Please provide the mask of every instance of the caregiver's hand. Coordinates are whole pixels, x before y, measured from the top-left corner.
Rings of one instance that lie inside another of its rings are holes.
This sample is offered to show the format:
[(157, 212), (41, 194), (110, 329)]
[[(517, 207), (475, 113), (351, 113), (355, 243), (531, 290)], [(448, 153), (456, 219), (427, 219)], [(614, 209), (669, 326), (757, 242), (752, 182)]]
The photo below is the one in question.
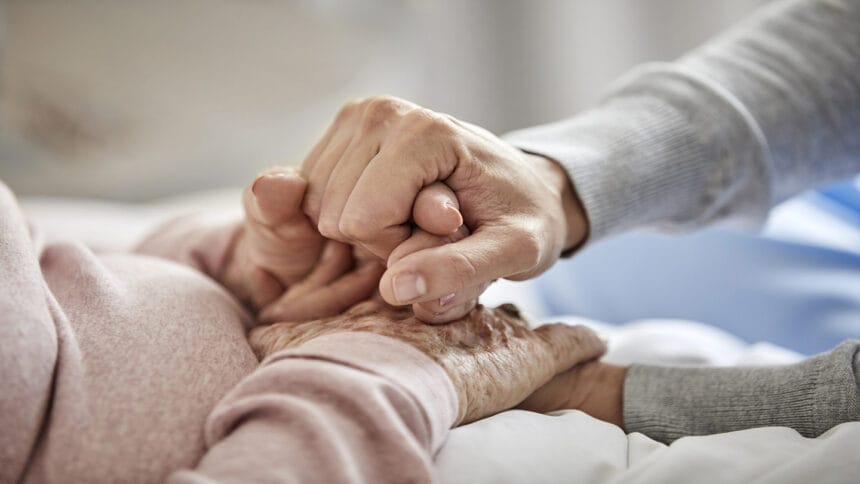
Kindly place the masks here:
[(459, 424), (475, 420), (514, 406), (555, 375), (577, 364), (600, 356), (605, 350), (603, 343), (593, 332), (584, 327), (559, 324), (544, 325), (532, 331), (522, 319), (514, 306), (506, 304), (494, 309), (478, 306), (465, 317), (444, 326), (426, 325), (417, 320), (409, 308), (394, 308), (378, 301), (367, 301), (336, 317), (305, 323), (281, 323), (257, 328), (250, 333), (250, 344), (261, 359), (280, 350), (296, 347), (321, 335), (349, 331), (366, 331), (398, 339), (418, 349), (438, 362), (451, 377), (459, 398)]
[[(586, 237), (587, 223), (566, 174), (554, 161), (524, 153), (482, 129), (396, 98), (378, 97), (347, 104), (302, 165), (302, 174), (310, 183), (303, 207), (326, 237), (362, 246), (389, 263), (378, 287), (384, 299), (394, 305), (425, 304), (423, 315), (433, 314), (435, 322), (449, 321), (466, 313), (488, 282), (500, 277), (516, 280), (528, 279), (548, 269), (565, 249), (579, 244)], [(396, 261), (389, 260), (390, 254), (412, 235), (411, 221), (428, 234), (447, 235), (455, 231), (460, 220), (454, 208), (439, 211), (439, 218), (414, 218), (412, 208), (421, 189), (442, 180), (459, 200), (461, 217), (472, 234), (457, 242), (428, 248), (413, 243), (414, 251), (400, 250)]]
[(591, 361), (574, 367), (557, 375), (548, 383), (537, 390), (521, 403), (518, 408), (544, 413), (564, 409), (578, 409), (594, 417), (614, 424), (623, 428), (623, 402), (624, 382), (626, 375), (626, 367), (606, 363), (599, 361)]

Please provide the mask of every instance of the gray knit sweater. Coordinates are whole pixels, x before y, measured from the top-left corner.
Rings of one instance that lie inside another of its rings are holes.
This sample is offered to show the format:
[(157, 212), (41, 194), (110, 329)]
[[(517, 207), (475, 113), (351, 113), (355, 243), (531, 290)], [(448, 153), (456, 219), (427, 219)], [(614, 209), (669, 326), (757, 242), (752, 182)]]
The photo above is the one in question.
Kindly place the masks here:
[[(860, 0), (791, 0), (773, 3), (742, 24), (673, 63), (641, 66), (617, 82), (600, 106), (558, 123), (512, 133), (505, 138), (519, 148), (555, 159), (566, 168), (591, 222), (589, 243), (627, 230), (648, 226), (682, 231), (712, 223), (731, 223), (756, 227), (773, 205), (805, 189), (860, 171)], [(747, 369), (703, 369), (632, 366), (626, 379), (624, 416), (627, 430), (643, 432), (660, 440), (767, 425), (788, 425), (812, 437), (841, 422), (860, 419), (860, 342), (848, 342), (831, 352), (790, 367)]]

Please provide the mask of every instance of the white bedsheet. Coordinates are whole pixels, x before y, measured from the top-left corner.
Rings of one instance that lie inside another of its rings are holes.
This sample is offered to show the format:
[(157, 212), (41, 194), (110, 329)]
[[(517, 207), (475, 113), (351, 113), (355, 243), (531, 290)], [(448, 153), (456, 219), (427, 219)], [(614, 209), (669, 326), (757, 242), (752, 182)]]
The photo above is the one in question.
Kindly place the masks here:
[[(577, 411), (564, 411), (549, 416), (523, 411), (509, 411), (453, 430), (436, 459), (440, 481), (448, 483), (627, 483), (717, 482), (806, 483), (860, 483), (860, 422), (842, 424), (816, 439), (808, 439), (787, 428), (763, 428), (703, 437), (683, 438), (668, 447), (640, 434), (626, 434), (618, 428)], [(22, 200), (23, 209), (49, 240), (71, 237), (105, 250), (127, 248), (154, 225), (178, 213), (204, 209), (230, 216), (238, 215), (238, 189), (159, 201), (141, 206), (85, 200), (40, 198)], [(665, 320), (641, 321), (618, 327), (576, 318), (565, 318), (566, 323), (590, 325), (609, 341), (607, 360), (619, 363), (643, 362), (652, 363), (733, 365), (742, 364), (781, 364), (796, 361), (801, 355), (766, 343), (749, 345), (721, 330), (700, 323)], [(502, 282), (493, 286), (482, 300), (486, 305), (510, 301), (522, 306), (527, 314), (544, 315), (534, 284)]]
[[(842, 424), (816, 439), (804, 438), (790, 428), (769, 427), (709, 436), (683, 438), (668, 446), (637, 433), (626, 434), (619, 428), (574, 410), (545, 415), (516, 410), (503, 413), (453, 430), (436, 459), (441, 481), (447, 483), (523, 483), (527, 482), (566, 483), (714, 483), (737, 482), (784, 483), (843, 483), (860, 482), (860, 422)], [(799, 354), (765, 343), (748, 345), (721, 330), (702, 324), (685, 321), (640, 321), (621, 327), (613, 327), (570, 317), (567, 322), (589, 324), (608, 338), (610, 347), (606, 359), (620, 363), (640, 362), (672, 364), (756, 365), (790, 363), (800, 358)]]

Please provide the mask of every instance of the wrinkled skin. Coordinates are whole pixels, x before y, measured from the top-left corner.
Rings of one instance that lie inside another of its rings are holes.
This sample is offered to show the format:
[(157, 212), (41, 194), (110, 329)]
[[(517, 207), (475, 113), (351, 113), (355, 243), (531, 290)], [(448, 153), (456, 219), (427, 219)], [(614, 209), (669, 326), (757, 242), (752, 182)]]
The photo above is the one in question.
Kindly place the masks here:
[(280, 323), (254, 329), (250, 336), (251, 346), (261, 359), (278, 351), (295, 347), (322, 335), (340, 332), (365, 331), (397, 339), (418, 349), (439, 363), (450, 376), (459, 397), (459, 417), (457, 423), (466, 423), (513, 407), (555, 376), (578, 364), (601, 356), (605, 350), (603, 343), (593, 332), (584, 327), (553, 324), (531, 329), (513, 305), (507, 304), (494, 308), (476, 307), (464, 317), (446, 325), (433, 326), (422, 323), (409, 308), (394, 308), (376, 299), (359, 304), (342, 315), (303, 323)]

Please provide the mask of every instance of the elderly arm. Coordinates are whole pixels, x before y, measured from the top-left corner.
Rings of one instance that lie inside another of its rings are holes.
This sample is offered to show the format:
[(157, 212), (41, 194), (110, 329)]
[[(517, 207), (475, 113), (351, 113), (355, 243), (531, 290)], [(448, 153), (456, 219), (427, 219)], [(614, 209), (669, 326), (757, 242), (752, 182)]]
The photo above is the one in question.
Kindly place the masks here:
[(370, 300), (339, 316), (303, 323), (280, 323), (255, 329), (250, 336), (251, 345), (264, 359), (262, 366), (224, 399), (211, 414), (206, 427), (208, 451), (196, 469), (174, 475), (175, 482), (223, 481), (358, 482), (426, 482), (432, 480), (430, 462), (451, 426), (481, 418), (513, 406), (557, 373), (602, 354), (604, 346), (594, 333), (582, 327), (548, 324), (532, 331), (511, 305), (492, 309), (478, 307), (465, 318), (444, 326), (434, 327), (419, 322), (410, 309), (394, 309)]
[(393, 339), (368, 333), (342, 333), (319, 338), (299, 348), (274, 354), (220, 402), (208, 419), (205, 432), (209, 449), (195, 470), (175, 473), (169, 483), (204, 482), (429, 482), (433, 480), (432, 457), (457, 417), (457, 397), (450, 380), (440, 366), (416, 349)]

